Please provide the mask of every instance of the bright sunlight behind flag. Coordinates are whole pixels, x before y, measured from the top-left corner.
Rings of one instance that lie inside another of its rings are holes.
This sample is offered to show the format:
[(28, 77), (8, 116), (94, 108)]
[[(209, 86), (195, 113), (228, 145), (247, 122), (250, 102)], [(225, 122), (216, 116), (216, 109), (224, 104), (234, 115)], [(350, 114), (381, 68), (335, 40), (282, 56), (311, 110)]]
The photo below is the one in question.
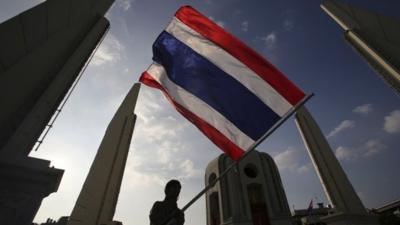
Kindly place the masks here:
[(160, 89), (179, 112), (196, 126), (214, 143), (233, 159), (238, 160), (249, 147), (290, 110), (305, 97), (304, 93), (290, 81), (278, 70), (260, 55), (190, 6), (184, 6), (179, 9), (169, 25), (158, 37), (153, 45), (153, 64), (140, 76), (140, 81), (149, 86)]

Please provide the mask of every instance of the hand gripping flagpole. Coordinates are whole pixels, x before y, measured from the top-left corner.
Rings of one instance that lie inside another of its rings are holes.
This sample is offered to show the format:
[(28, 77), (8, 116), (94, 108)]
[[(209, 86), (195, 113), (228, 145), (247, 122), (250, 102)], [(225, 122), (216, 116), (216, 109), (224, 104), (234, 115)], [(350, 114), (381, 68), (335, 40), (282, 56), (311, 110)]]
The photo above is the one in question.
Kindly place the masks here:
[[(212, 181), (201, 191), (180, 210), (183, 212), (187, 209), (195, 202), (204, 194), (210, 189), (219, 181), (223, 178), (234, 168), (260, 144), (268, 137), (288, 119), (292, 115), (312, 97), (315, 95), (312, 93), (306, 96), (300, 101), (290, 110), (276, 123), (261, 137), (248, 148), (239, 160), (235, 161), (227, 168), (215, 179)], [(160, 225), (165, 225), (172, 219), (175, 212), (173, 212), (169, 218), (163, 223)]]

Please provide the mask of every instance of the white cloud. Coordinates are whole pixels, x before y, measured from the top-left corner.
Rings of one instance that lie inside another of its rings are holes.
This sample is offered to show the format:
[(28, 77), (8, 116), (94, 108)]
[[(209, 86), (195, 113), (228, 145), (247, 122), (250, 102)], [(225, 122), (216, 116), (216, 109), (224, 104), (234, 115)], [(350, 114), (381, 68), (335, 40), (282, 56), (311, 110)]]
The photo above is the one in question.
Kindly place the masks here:
[(283, 20), (282, 26), (285, 31), (290, 31), (294, 28), (295, 24), (294, 25), (295, 18), (295, 14), (296, 14), (294, 10), (290, 9), (287, 9), (282, 12)]
[(295, 170), (297, 170), (297, 172), (302, 173), (300, 174), (306, 173), (310, 171), (312, 167), (313, 166), (309, 163), (310, 164), (303, 165), (299, 167)]
[(329, 133), (327, 136), (327, 138), (330, 138), (348, 129), (355, 127), (355, 122), (350, 120), (344, 120), (336, 127), (331, 131)]
[(264, 43), (267, 48), (270, 49), (270, 50), (275, 48), (276, 47), (277, 37), (276, 33), (273, 31), (267, 35), (263, 37), (261, 37), (261, 39)]
[(181, 162), (183, 163), (179, 164), (179, 168), (182, 170), (183, 174), (182, 173), (182, 178), (188, 178), (199, 175), (203, 172), (199, 170), (194, 168), (194, 164), (192, 160), (187, 159), (183, 161)]
[(160, 186), (164, 185), (167, 180), (174, 178), (178, 179), (184, 182), (191, 179), (197, 179), (202, 176), (202, 172), (192, 160), (193, 154), (193, 148), (190, 142), (182, 138), (189, 123), (185, 120), (179, 120), (172, 114), (172, 108), (162, 95), (150, 89), (142, 88), (135, 112), (138, 118), (136, 123), (135, 132), (133, 136), (133, 145), (131, 150), (134, 154), (131, 159), (128, 159), (127, 166), (129, 165), (129, 176), (132, 178), (127, 178), (130, 187), (134, 188), (137, 187), (145, 188), (154, 185)]
[(355, 158), (357, 158), (357, 156), (354, 151), (355, 150), (347, 147), (341, 146), (339, 146), (335, 151), (335, 153), (336, 157), (340, 160), (351, 160)]
[(340, 146), (335, 150), (335, 154), (338, 159), (341, 160), (348, 160), (346, 161), (356, 160), (360, 158), (367, 158), (378, 154), (383, 152), (382, 151), (388, 147), (380, 141), (381, 140), (379, 140), (373, 139), (369, 140), (364, 144), (360, 146), (352, 148), (341, 146)]
[(131, 9), (132, 0), (117, 0), (117, 6), (121, 8), (125, 11), (129, 10), (130, 7)]
[(370, 113), (370, 111), (371, 113), (373, 109), (372, 108), (372, 104), (363, 104), (365, 105), (361, 105), (354, 108), (353, 111), (354, 113), (366, 115)]
[(274, 157), (274, 159), (277, 165), (280, 169), (288, 169), (292, 167), (295, 163), (296, 159), (295, 155), (295, 151), (291, 148), (288, 148), (288, 149), (280, 153)]
[(241, 29), (243, 32), (247, 32), (248, 30), (249, 22), (247, 21), (243, 21), (241, 24)]
[(293, 20), (289, 19), (285, 19), (283, 23), (283, 27), (286, 31), (290, 31), (294, 28), (294, 24)]
[(129, 189), (130, 188), (147, 187), (151, 187), (155, 185), (159, 186), (163, 186), (166, 182), (167, 179), (160, 175), (160, 174), (143, 171), (142, 167), (143, 167), (142, 163), (137, 163), (141, 161), (141, 157), (137, 155), (133, 157), (133, 160), (128, 160), (126, 167), (124, 176), (125, 184), (127, 184)]
[(121, 53), (123, 49), (122, 45), (119, 41), (114, 35), (108, 34), (95, 53), (92, 59), (91, 58), (91, 63), (95, 65), (95, 66), (99, 66), (108, 63), (113, 64), (121, 59)]
[(381, 153), (387, 147), (385, 144), (381, 143), (381, 141), (373, 139), (366, 142), (364, 146), (363, 145), (364, 151), (363, 156), (367, 157), (375, 155)]
[[(202, 175), (202, 171), (200, 169), (196, 168), (194, 162), (190, 159), (188, 159), (184, 151), (189, 148), (183, 145), (180, 142), (176, 143), (176, 140), (164, 140), (157, 149), (148, 149), (144, 152), (138, 147), (149, 146), (148, 142), (143, 145), (136, 142), (137, 147), (133, 147), (134, 154), (131, 160), (128, 160), (127, 167), (127, 171), (130, 171), (128, 176), (133, 177), (127, 179), (131, 187), (144, 186), (144, 187), (154, 185), (163, 185), (168, 179), (174, 178), (183, 181), (194, 178), (198, 178)], [(136, 138), (137, 141), (140, 138)]]
[(208, 17), (208, 18), (213, 21), (218, 25), (223, 28), (225, 27), (226, 23), (220, 20), (218, 20), (211, 16)]
[(311, 167), (307, 164), (308, 165), (301, 165), (299, 164), (299, 160), (300, 152), (296, 150), (291, 147), (289, 147), (289, 148), (282, 152), (274, 156), (274, 160), (277, 165), (279, 169), (284, 170), (294, 171), (299, 173), (303, 173), (308, 172)]
[(395, 110), (391, 112), (390, 115), (387, 116), (383, 119), (385, 120), (383, 129), (388, 133), (392, 134), (400, 132), (400, 110)]

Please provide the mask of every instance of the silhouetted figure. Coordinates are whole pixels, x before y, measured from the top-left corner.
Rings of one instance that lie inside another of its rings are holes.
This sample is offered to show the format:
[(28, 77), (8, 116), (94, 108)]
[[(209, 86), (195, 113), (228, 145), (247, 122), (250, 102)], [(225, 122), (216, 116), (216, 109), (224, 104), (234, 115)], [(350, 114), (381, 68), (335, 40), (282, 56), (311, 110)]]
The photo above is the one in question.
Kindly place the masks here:
[[(177, 206), (177, 202), (181, 188), (180, 182), (176, 180), (170, 180), (166, 185), (164, 191), (166, 195), (164, 201), (156, 201), (153, 206), (150, 212), (150, 225), (184, 225), (184, 214)], [(168, 222), (166, 221), (171, 218)]]

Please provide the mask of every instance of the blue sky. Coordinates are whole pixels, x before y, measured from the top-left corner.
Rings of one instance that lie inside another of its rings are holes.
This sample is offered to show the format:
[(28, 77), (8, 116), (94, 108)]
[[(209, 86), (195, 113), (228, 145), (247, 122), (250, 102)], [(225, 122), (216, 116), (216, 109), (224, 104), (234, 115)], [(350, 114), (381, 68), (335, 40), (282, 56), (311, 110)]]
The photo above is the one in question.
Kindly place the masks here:
[[(111, 21), (111, 29), (90, 63), (84, 75), (39, 151), (33, 152), (32, 156), (51, 160), (55, 167), (66, 170), (58, 192), (51, 195), (44, 200), (34, 221), (41, 222), (50, 217), (54, 219), (70, 214), (107, 125), (124, 96), (151, 62), (151, 45), (160, 32), (166, 27), (176, 10), (183, 5), (191, 5), (212, 19), (267, 58), (307, 93), (314, 92), (315, 96), (307, 103), (307, 107), (319, 124), (344, 169), (366, 207), (374, 207), (400, 197), (399, 160), (398, 142), (400, 135), (400, 99), (375, 73), (344, 40), (342, 29), (319, 8), (320, 1), (315, 0), (303, 1), (290, 0), (279, 1), (201, 0), (193, 1), (117, 0), (106, 16)], [(138, 118), (132, 141), (115, 218), (127, 224), (149, 224), (148, 213), (153, 202), (163, 198), (163, 187), (166, 181), (172, 178), (179, 178), (184, 185), (178, 205), (182, 206), (204, 187), (204, 169), (210, 161), (221, 153), (218, 149), (171, 107), (159, 91), (143, 86), (136, 111)], [(311, 198), (326, 202), (326, 198), (292, 117), (257, 149), (272, 154), (278, 165), (291, 208), (306, 208)], [(39, 3), (39, 0), (1, 0), (0, 5), (0, 22), (5, 20)], [(381, 1), (367, 0), (355, 0), (346, 2), (395, 16), (400, 3), (394, 0)], [(203, 197), (186, 211), (186, 225), (205, 224), (205, 201)]]

